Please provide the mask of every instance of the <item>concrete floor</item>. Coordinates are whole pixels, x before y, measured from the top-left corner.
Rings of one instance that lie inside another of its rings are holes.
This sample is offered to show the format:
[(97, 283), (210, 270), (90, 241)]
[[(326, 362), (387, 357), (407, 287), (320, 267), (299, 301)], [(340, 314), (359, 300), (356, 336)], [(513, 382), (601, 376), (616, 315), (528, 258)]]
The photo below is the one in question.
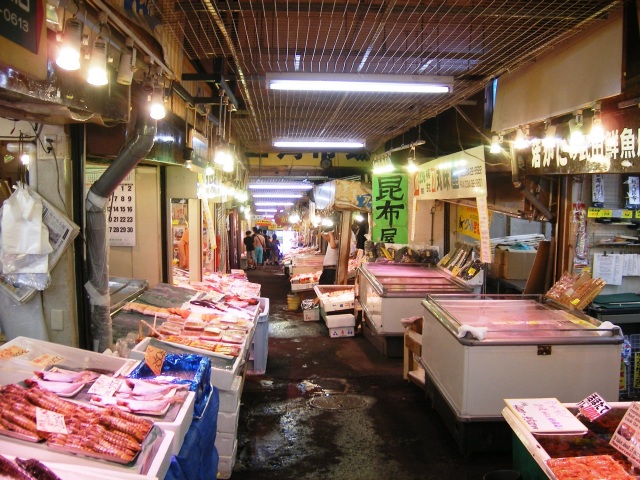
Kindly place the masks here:
[(456, 443), (421, 388), (402, 379), (402, 358), (385, 358), (362, 334), (346, 338), (330, 338), (324, 322), (303, 322), (302, 313), (286, 311), (290, 282), (278, 267), (266, 267), (262, 270), (248, 272), (249, 280), (262, 284), (262, 296), (270, 298), (268, 360), (265, 375), (247, 375), (243, 391), (238, 430), (238, 450), (232, 480), (306, 479), (357, 480), (384, 479), (411, 480), (415, 479), (480, 480), (488, 472), (511, 467), (511, 452), (461, 454)]

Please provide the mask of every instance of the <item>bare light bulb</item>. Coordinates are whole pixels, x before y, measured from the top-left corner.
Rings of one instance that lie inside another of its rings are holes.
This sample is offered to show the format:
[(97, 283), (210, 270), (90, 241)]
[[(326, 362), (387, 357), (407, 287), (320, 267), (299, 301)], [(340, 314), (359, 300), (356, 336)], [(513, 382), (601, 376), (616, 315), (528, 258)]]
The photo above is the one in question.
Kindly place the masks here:
[(107, 45), (105, 39), (100, 35), (95, 39), (91, 55), (91, 56), (87, 78), (88, 83), (95, 86), (103, 86), (107, 84), (108, 80), (106, 67), (107, 63)]
[(593, 121), (591, 130), (589, 135), (589, 139), (592, 144), (600, 144), (604, 142), (605, 138), (605, 132), (600, 118), (594, 118)]
[(61, 69), (72, 71), (80, 69), (80, 51), (82, 43), (82, 24), (77, 18), (73, 17), (66, 19), (62, 42), (56, 58), (56, 63)]
[(158, 86), (153, 88), (153, 93), (151, 97), (150, 110), (150, 115), (152, 119), (159, 120), (163, 119), (166, 115), (166, 111), (164, 105), (164, 97), (162, 88)]
[(28, 165), (30, 162), (30, 157), (28, 153), (27, 152), (23, 152), (20, 157), (20, 162), (21, 160), (22, 165)]

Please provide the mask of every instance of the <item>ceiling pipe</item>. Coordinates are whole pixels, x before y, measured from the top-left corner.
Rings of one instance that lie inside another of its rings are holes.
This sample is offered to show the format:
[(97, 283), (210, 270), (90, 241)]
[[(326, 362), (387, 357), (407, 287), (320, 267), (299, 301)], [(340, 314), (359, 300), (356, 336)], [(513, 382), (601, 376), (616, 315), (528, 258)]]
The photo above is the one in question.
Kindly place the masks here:
[(86, 230), (85, 235), (87, 247), (88, 280), (85, 286), (91, 308), (91, 331), (94, 351), (102, 352), (113, 347), (113, 336), (110, 306), (108, 259), (109, 255), (107, 203), (111, 195), (122, 181), (151, 150), (157, 129), (157, 123), (139, 107), (135, 134), (130, 137), (120, 151), (117, 157), (92, 186), (87, 195), (86, 204)]

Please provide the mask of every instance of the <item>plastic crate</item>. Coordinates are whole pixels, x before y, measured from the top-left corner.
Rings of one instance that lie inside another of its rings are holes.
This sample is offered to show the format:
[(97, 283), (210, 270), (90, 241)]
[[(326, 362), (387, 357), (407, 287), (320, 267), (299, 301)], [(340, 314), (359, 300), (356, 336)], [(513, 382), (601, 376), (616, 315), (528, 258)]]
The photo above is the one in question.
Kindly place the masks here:
[(269, 299), (260, 297), (260, 302), (262, 313), (258, 316), (252, 344), (250, 357), (248, 365), (248, 373), (256, 375), (265, 374), (268, 355), (268, 335), (269, 327), (268, 323), (269, 309)]

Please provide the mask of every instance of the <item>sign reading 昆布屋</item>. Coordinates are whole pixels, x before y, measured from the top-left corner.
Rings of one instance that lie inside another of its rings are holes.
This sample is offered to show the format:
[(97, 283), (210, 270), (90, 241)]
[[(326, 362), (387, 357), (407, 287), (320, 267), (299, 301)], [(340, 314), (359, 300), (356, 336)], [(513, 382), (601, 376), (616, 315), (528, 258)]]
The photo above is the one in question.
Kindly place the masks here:
[(486, 195), (487, 190), (484, 154), (484, 147), (476, 147), (454, 154), (445, 156), (421, 165), (416, 175), (417, 181), (417, 187), (415, 198), (419, 200), (427, 200), (463, 198), (473, 198)]
[(373, 220), (372, 235), (373, 240), (388, 243), (406, 244), (408, 240), (408, 179), (406, 174), (392, 173), (381, 175), (374, 175), (372, 183), (372, 216)]

